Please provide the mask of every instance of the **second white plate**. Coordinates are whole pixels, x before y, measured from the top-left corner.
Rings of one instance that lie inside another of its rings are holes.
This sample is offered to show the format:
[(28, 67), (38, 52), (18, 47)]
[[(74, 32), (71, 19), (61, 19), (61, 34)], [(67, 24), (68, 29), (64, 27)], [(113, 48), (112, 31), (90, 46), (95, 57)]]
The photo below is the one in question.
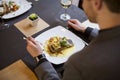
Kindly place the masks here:
[(32, 6), (31, 5), (32, 3), (25, 0), (6, 0), (9, 1), (13, 1), (20, 6), (20, 8), (14, 12), (9, 13), (2, 16), (3, 19), (8, 19), (16, 17), (28, 11)]

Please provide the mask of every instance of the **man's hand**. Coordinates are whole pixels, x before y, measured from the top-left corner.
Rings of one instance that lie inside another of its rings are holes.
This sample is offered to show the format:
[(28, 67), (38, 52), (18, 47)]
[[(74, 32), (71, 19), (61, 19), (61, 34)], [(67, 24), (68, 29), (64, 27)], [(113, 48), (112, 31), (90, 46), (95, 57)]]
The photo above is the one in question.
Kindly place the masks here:
[(84, 33), (86, 29), (86, 28), (83, 24), (82, 26), (82, 22), (81, 24), (77, 19), (72, 19), (68, 20), (68, 27), (70, 28), (74, 28), (76, 30)]
[(34, 38), (30, 37), (26, 39), (27, 41), (27, 47), (26, 47), (28, 52), (34, 57), (35, 57), (41, 54), (42, 52), (42, 50), (40, 46), (40, 43), (34, 40)]

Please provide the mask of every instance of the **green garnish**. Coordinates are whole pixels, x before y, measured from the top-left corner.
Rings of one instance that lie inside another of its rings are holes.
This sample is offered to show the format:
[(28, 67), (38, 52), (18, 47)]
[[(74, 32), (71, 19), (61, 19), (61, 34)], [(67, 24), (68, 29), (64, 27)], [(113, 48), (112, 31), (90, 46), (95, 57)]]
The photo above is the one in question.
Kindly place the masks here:
[(13, 5), (13, 1), (9, 1), (9, 6)]
[(67, 47), (68, 46), (66, 37), (63, 37), (60, 42), (61, 46)]
[(29, 19), (34, 20), (38, 18), (38, 15), (34, 13), (32, 13), (31, 15), (30, 13)]

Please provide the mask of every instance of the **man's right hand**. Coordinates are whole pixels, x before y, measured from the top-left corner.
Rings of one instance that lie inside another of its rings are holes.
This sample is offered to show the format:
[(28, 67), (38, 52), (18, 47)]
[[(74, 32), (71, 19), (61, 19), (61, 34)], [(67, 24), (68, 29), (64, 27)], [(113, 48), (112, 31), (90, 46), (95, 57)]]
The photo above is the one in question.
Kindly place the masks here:
[(29, 37), (25, 40), (27, 40), (27, 51), (34, 57), (35, 57), (41, 54), (42, 52), (43, 54), (43, 51), (41, 47), (39, 42), (37, 41), (35, 41), (35, 39), (31, 37)]

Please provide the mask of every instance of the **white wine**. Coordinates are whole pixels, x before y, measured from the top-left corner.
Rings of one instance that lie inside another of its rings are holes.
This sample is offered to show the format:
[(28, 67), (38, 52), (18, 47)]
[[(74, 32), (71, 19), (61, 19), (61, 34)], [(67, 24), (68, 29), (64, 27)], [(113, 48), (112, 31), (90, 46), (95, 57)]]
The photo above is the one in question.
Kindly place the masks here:
[(62, 7), (66, 9), (70, 7), (72, 3), (72, 1), (70, 0), (61, 0), (61, 3)]

